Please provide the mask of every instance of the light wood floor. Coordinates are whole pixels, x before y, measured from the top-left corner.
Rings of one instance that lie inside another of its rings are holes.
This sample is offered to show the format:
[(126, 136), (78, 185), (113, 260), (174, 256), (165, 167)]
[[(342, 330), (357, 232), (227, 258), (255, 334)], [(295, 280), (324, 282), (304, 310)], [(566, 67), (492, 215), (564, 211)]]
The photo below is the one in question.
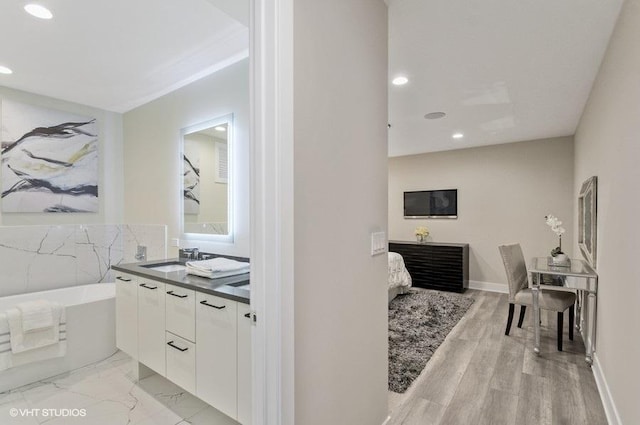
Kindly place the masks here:
[(591, 370), (584, 360), (584, 344), (578, 332), (574, 332), (575, 340), (569, 341), (567, 331), (567, 317), (565, 317), (565, 334), (563, 352), (558, 352), (556, 345), (556, 313), (542, 311), (541, 353), (539, 357), (532, 352), (533, 342), (532, 312), (528, 309), (522, 330), (517, 328), (518, 306), (510, 336), (504, 336), (508, 306), (507, 295), (480, 291), (468, 290), (465, 295), (475, 298), (475, 302), (432, 357), (422, 373), (404, 394), (389, 393), (390, 417), (389, 425), (474, 425), (529, 424), (533, 425), (558, 424), (594, 425), (607, 424), (605, 415)]

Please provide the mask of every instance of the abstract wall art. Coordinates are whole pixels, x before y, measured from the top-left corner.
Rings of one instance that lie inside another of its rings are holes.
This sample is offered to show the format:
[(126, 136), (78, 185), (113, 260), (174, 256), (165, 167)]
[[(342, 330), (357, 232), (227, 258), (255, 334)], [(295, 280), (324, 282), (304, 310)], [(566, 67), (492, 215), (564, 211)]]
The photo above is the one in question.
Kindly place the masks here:
[(11, 101), (2, 100), (2, 124), (0, 156), (2, 172), (2, 211), (10, 213), (39, 212), (97, 212), (99, 208), (98, 195), (98, 153), (99, 149), (96, 119), (51, 109)]

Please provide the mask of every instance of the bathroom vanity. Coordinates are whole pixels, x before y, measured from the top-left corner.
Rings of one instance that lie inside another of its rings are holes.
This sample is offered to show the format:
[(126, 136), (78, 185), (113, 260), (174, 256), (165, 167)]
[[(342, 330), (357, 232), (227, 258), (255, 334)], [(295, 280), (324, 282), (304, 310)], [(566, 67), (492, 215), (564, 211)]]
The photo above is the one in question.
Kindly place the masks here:
[(162, 260), (112, 266), (116, 277), (116, 345), (141, 364), (172, 381), (217, 409), (244, 425), (251, 425), (251, 323), (254, 319), (250, 311), (249, 302), (250, 298), (249, 273), (217, 279), (209, 279), (187, 274), (183, 263), (177, 260)]

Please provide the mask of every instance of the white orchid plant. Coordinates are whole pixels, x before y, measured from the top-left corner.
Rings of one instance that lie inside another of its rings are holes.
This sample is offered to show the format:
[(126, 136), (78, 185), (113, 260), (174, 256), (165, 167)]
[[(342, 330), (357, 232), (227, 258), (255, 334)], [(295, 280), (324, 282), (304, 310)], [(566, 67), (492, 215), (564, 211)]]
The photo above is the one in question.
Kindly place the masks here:
[(559, 246), (555, 248), (551, 251), (551, 256), (555, 257), (560, 254), (564, 254), (562, 251), (562, 235), (566, 232), (565, 228), (561, 226), (562, 222), (556, 217), (550, 214), (545, 216), (546, 224), (551, 227), (551, 230), (558, 236), (559, 240)]

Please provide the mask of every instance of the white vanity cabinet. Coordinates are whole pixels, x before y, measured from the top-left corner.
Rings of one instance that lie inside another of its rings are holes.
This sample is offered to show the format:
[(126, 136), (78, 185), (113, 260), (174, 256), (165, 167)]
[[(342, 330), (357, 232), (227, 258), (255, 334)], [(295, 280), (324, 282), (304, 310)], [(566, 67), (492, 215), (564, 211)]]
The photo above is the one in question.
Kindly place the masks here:
[(196, 372), (196, 395), (201, 399), (232, 418), (237, 419), (237, 384), (237, 302), (199, 292), (196, 295)]
[(238, 407), (237, 405), (238, 414), (237, 421), (244, 425), (252, 425), (252, 417), (251, 413), (252, 407), (252, 387), (251, 383), (252, 377), (251, 350), (251, 323), (252, 321), (249, 304), (238, 303), (237, 316), (237, 357), (238, 361), (237, 370), (238, 393), (237, 398)]
[(136, 361), (168, 379), (243, 425), (251, 425), (252, 373), (251, 366), (251, 331), (252, 321), (249, 305), (198, 291), (148, 278), (116, 272), (116, 339), (118, 348), (130, 355)]
[(138, 297), (137, 293), (138, 289), (137, 280), (134, 276), (118, 272), (116, 275), (116, 346), (134, 359), (138, 359), (138, 336), (137, 332), (138, 312)]
[(165, 334), (166, 330), (165, 321), (165, 284), (157, 281), (142, 278), (138, 278), (138, 360), (142, 363), (162, 376), (166, 376), (166, 365)]

